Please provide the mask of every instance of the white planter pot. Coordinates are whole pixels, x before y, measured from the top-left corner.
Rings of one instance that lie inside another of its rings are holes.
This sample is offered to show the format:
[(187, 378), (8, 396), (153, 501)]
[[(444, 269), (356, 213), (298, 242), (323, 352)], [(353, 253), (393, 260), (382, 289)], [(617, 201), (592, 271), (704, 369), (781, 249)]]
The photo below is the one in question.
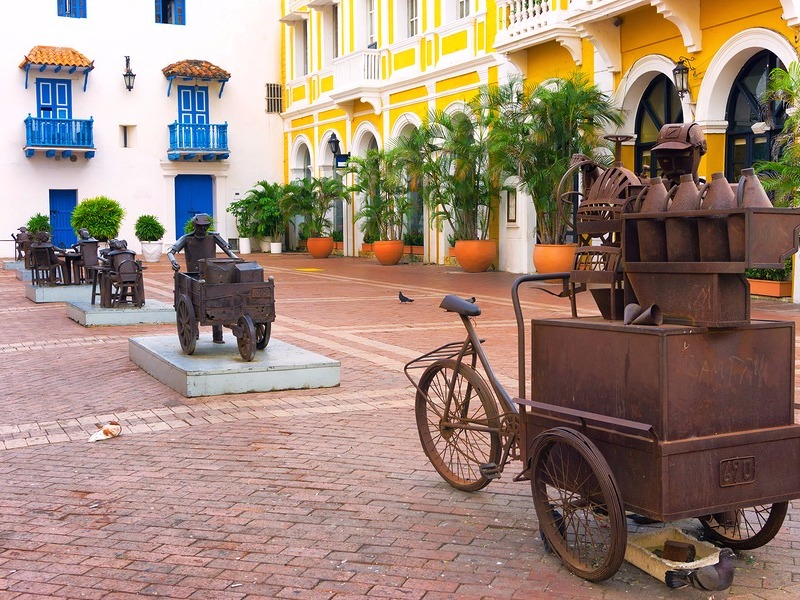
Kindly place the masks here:
[(270, 245), (270, 252), (274, 254), (281, 253), (282, 251), (282, 242), (271, 242)]
[(145, 262), (153, 263), (158, 262), (163, 250), (163, 246), (162, 242), (146, 242), (141, 242), (142, 248), (142, 254)]
[(250, 238), (246, 237), (239, 237), (239, 246), (238, 250), (240, 254), (251, 254), (251, 245)]

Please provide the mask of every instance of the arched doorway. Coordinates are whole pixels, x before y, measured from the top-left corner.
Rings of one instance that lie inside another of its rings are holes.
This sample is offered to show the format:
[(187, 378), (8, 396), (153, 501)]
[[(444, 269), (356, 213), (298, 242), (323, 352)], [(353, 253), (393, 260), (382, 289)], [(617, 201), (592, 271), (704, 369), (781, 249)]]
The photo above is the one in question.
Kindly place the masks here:
[(781, 131), (785, 120), (785, 110), (782, 103), (761, 104), (760, 100), (766, 88), (770, 72), (777, 67), (784, 68), (783, 64), (774, 53), (768, 50), (763, 50), (750, 58), (742, 68), (734, 81), (727, 103), (726, 118), (728, 125), (726, 132), (726, 158), (725, 171), (729, 182), (738, 180), (742, 169), (751, 167), (756, 161), (768, 159), (774, 140)]
[(658, 74), (652, 80), (646, 89), (637, 108), (635, 127), (636, 138), (635, 151), (635, 173), (641, 173), (645, 165), (651, 168), (651, 173), (655, 174), (651, 160), (651, 149), (656, 144), (659, 132), (662, 126), (667, 123), (676, 123), (683, 122), (683, 109), (676, 89), (671, 79), (664, 74)]

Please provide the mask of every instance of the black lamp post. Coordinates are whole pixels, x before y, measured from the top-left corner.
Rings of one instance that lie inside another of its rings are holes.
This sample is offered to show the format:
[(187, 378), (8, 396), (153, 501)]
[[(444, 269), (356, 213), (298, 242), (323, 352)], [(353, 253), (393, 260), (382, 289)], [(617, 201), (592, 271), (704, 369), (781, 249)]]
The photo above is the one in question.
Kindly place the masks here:
[(333, 156), (333, 168), (334, 172), (339, 166), (346, 166), (346, 162), (350, 155), (349, 153), (341, 153), (341, 148), (340, 141), (334, 132), (328, 140), (328, 144)]
[(125, 56), (126, 65), (123, 75), (125, 86), (128, 91), (132, 90), (134, 86), (134, 82), (136, 75), (132, 71), (130, 67), (130, 56)]
[(694, 71), (694, 68), (687, 64), (690, 61), (695, 59), (693, 58), (687, 58), (680, 56), (672, 71), (673, 75), (673, 80), (679, 97), (682, 98), (689, 92), (688, 75), (690, 70)]

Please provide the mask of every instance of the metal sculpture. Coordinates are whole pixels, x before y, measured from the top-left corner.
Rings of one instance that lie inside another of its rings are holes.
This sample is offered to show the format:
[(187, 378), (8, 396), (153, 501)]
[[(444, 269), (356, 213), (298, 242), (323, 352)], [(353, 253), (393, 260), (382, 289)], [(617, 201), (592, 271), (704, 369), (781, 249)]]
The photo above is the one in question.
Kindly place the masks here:
[[(645, 183), (630, 179), (626, 189), (610, 197), (607, 223), (593, 223), (590, 231), (620, 234), (578, 248), (573, 272), (521, 276), (511, 287), (518, 332), (519, 397), (512, 400), (493, 372), (472, 322), (480, 313), (480, 306), (450, 295), (440, 307), (459, 315), (467, 333), (466, 340), (444, 345), (406, 364), (406, 374), (417, 389), (415, 411), (422, 447), (437, 472), (456, 489), (477, 491), (501, 475), (509, 460), (520, 458), (524, 467), (514, 480), (529, 479), (541, 534), (549, 547), (573, 573), (595, 582), (613, 576), (623, 561), (627, 538), (626, 511), (660, 522), (697, 517), (707, 538), (734, 549), (752, 549), (768, 543), (780, 530), (790, 500), (800, 498), (800, 474), (793, 463), (800, 452), (800, 426), (794, 422), (795, 330), (793, 322), (750, 320), (749, 288), (743, 273), (747, 267), (776, 267), (797, 250), (800, 211), (760, 206), (758, 184), (747, 172), (736, 186), (737, 207), (705, 207), (695, 177), (706, 144), (697, 124), (669, 124), (655, 149), (657, 161), (672, 187), (665, 202), (656, 176)], [(614, 269), (605, 282), (616, 296), (617, 278), (621, 279), (625, 311), (607, 310), (600, 317), (532, 319), (532, 383), (527, 390), (526, 327), (518, 292), (522, 283), (561, 279), (573, 299), (577, 284), (596, 281), (585, 273), (603, 272)], [(590, 176), (589, 190), (604, 178), (612, 182), (617, 177), (579, 157), (575, 164)], [(668, 209), (683, 175), (683, 210)]]

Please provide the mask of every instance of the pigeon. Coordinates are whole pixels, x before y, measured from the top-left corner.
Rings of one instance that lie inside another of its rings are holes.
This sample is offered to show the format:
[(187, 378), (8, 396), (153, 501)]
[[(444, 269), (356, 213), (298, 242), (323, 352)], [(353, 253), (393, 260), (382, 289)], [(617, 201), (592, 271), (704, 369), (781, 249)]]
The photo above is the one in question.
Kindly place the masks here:
[(400, 290), (398, 296), (401, 303), (407, 303), (415, 301), (411, 298), (406, 297), (402, 292)]
[(734, 567), (731, 559), (736, 556), (730, 548), (721, 548), (719, 555), (719, 560), (716, 564), (694, 569), (679, 569), (665, 571), (665, 583), (669, 588), (674, 589), (690, 586), (697, 589), (708, 591), (722, 591), (727, 589), (732, 585), (734, 576)]
[(109, 439), (120, 435), (122, 428), (118, 421), (110, 421), (103, 425), (99, 424), (95, 424), (98, 430), (98, 431), (91, 435), (88, 441), (93, 442)]
[(467, 299), (467, 301), (474, 304), (476, 301), (476, 297), (474, 296), (470, 297), (472, 298)]

